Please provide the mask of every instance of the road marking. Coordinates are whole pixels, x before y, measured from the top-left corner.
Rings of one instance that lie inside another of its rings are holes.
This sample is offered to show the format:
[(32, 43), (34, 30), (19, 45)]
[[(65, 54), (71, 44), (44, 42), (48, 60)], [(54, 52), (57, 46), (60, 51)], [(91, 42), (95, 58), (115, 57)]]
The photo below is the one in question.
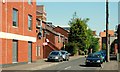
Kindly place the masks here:
[(65, 70), (71, 68), (71, 66), (67, 67), (66, 66)]
[(61, 70), (56, 71), (59, 72), (61, 72)]

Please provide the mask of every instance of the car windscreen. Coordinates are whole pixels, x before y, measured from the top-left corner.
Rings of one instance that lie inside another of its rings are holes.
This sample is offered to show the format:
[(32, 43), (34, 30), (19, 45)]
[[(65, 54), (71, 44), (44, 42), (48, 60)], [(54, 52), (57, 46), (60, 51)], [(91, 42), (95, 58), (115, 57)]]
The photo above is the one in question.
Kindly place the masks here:
[(64, 55), (66, 52), (60, 52)]
[(88, 54), (88, 58), (100, 58), (100, 54), (90, 54), (89, 56)]
[(51, 55), (58, 55), (60, 53), (58, 52), (51, 52), (50, 56)]

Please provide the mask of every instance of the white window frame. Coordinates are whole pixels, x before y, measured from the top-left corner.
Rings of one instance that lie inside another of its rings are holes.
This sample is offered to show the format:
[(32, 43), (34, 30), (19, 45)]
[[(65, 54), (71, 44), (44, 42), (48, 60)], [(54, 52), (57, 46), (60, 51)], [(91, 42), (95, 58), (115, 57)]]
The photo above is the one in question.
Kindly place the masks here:
[(28, 30), (32, 30), (32, 15), (29, 15), (28, 13)]
[(40, 56), (40, 50), (41, 52), (40, 47), (40, 46), (36, 46), (36, 56)]
[[(13, 13), (12, 13), (12, 25), (13, 27), (18, 27), (18, 10), (14, 8), (13, 8)], [(14, 22), (16, 22), (16, 24), (14, 25)], [(16, 17), (14, 18), (14, 17)], [(15, 15), (15, 16), (14, 15)]]
[(38, 48), (38, 56), (40, 56), (40, 45)]

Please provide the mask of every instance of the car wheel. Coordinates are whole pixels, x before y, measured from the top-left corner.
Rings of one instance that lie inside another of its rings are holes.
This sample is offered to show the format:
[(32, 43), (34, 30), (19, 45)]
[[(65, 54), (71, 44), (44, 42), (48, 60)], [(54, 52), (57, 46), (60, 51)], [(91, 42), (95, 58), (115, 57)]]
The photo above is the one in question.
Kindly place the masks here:
[(64, 59), (59, 60), (62, 62), (63, 60)]
[(50, 62), (49, 58), (47, 61), (48, 62)]
[(69, 61), (69, 58), (66, 60)]
[(105, 62), (105, 59), (102, 61)]
[(69, 57), (65, 60), (68, 61), (69, 61)]
[(86, 66), (88, 66), (90, 65), (86, 63)]

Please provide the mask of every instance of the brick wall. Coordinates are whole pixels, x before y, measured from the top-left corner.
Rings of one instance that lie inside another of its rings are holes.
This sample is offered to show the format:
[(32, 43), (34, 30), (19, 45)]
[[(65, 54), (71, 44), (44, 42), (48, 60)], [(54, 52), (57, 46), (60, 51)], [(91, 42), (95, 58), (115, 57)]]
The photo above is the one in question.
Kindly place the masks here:
[(58, 26), (54, 28), (55, 31), (59, 33), (60, 33), (66, 37), (68, 37), (68, 31), (67, 31), (62, 28)]
[[(31, 38), (30, 40), (31, 37), (35, 39), (36, 37), (36, 4), (34, 1), (31, 6), (30, 4), (29, 6), (28, 2), (5, 2), (7, 3), (2, 3), (2, 30), (3, 34), (6, 34), (4, 39), (4, 36), (1, 38), (0, 39), (2, 43), (2, 49), (1, 54), (2, 52), (2, 57), (1, 59), (3, 60), (0, 60), (0, 64), (12, 64), (12, 53), (13, 55), (12, 47), (12, 43), (13, 39), (17, 40), (18, 42), (18, 48), (17, 53), (18, 57), (17, 60), (18, 58), (18, 63), (23, 62), (28, 62), (28, 41), (31, 41), (32, 43), (32, 61), (36, 61), (36, 51), (35, 46), (36, 48), (35, 40), (34, 42)], [(12, 20), (13, 8), (17, 9), (18, 11), (18, 27), (13, 27)], [(28, 14), (32, 15), (32, 29), (30, 32), (28, 29)], [(21, 35), (20, 36), (20, 37), (17, 36)], [(13, 36), (15, 37), (12, 37)], [(26, 38), (28, 39), (25, 39)]]

